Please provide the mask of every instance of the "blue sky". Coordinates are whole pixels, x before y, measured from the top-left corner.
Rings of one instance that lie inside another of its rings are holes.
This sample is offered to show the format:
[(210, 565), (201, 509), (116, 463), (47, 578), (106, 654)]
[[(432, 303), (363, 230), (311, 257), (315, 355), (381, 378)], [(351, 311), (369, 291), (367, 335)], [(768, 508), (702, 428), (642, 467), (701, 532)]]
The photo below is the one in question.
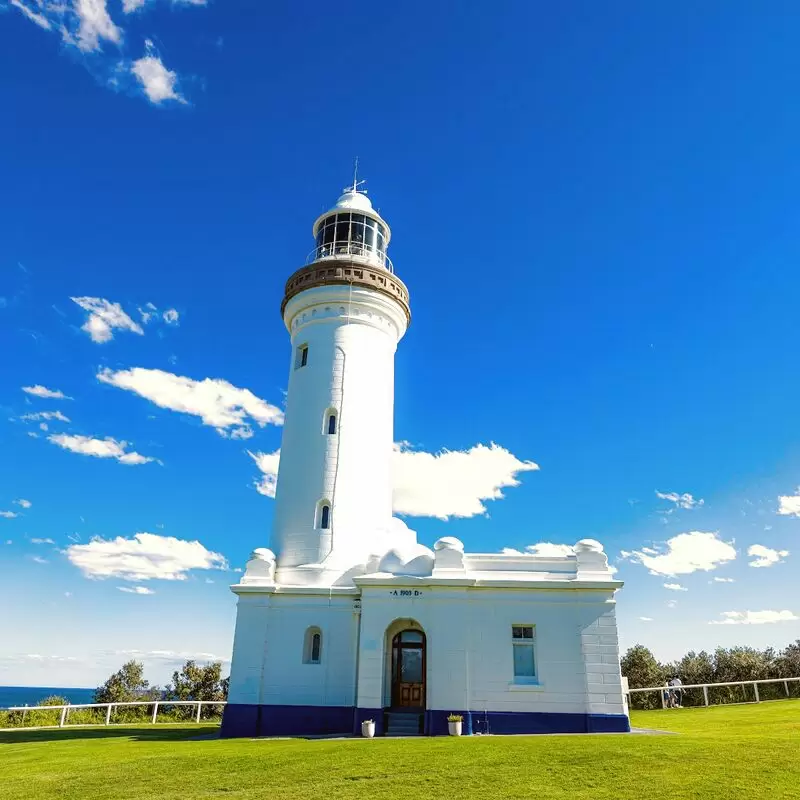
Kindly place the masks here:
[(373, 201), (393, 228), (391, 259), (411, 291), (413, 321), (397, 352), (396, 439), (410, 443), (398, 460), (405, 518), (425, 545), (452, 534), (477, 552), (600, 539), (626, 585), (617, 602), (623, 647), (642, 641), (663, 658), (722, 644), (783, 645), (800, 636), (797, 554), (800, 531), (800, 455), (798, 353), (800, 130), (800, 13), (793, 4), (707, 3), (498, 3), (455, 11), (452, 4), (409, 2), (391, 7), (284, 3), (0, 0), (0, 83), (5, 111), (0, 132), (2, 219), (0, 242), (0, 634), (0, 684), (94, 685), (131, 654), (146, 660), (151, 680), (162, 681), (185, 656), (229, 658), (236, 607), (229, 589), (253, 548), (268, 545), (272, 506), (265, 470), (274, 467), (290, 353), (279, 310), (284, 281), (312, 249), (311, 223), (334, 202), (358, 155)]

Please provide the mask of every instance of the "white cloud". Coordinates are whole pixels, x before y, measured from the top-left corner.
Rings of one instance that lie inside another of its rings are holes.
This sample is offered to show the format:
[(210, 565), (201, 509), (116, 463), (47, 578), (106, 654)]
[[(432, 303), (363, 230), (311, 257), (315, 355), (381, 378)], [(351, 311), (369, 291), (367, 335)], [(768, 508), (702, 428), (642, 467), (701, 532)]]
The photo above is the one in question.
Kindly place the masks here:
[(649, 622), (653, 621), (653, 618), (648, 617), (644, 616), (640, 616), (638, 619), (641, 621), (645, 622)]
[(179, 321), (179, 313), (175, 308), (169, 309), (163, 313), (163, 318), (166, 323), (173, 325), (177, 325)]
[(30, 541), (33, 544), (48, 544), (52, 545), (56, 543), (50, 538), (31, 538)]
[(158, 310), (154, 304), (149, 302), (145, 305), (145, 309), (140, 308), (139, 306), (138, 310), (142, 319), (143, 324), (147, 324), (154, 317), (158, 314)]
[(39, 434), (33, 431), (28, 431), (27, 434), (29, 437), (34, 438), (39, 438)]
[(140, 531), (130, 539), (119, 537), (112, 540), (96, 538), (87, 544), (74, 544), (67, 547), (66, 554), (70, 562), (81, 570), (86, 577), (102, 579), (111, 577), (134, 581), (141, 581), (153, 579), (172, 580), (185, 580), (187, 572), (194, 569), (227, 569), (227, 563), (223, 555), (208, 550), (198, 541), (187, 541)]
[(46, 10), (49, 20), (53, 26), (59, 29), (65, 42), (75, 46), (83, 52), (92, 52), (100, 50), (102, 39), (117, 44), (122, 44), (122, 30), (115, 25), (108, 12), (106, 0), (74, 0), (69, 6), (63, 1), (53, 2), (41, 7)]
[(131, 593), (139, 595), (153, 595), (155, 592), (151, 589), (142, 586), (130, 587), (119, 586), (117, 587), (119, 591), (127, 593)]
[[(516, 477), (519, 472), (539, 469), (537, 465), (529, 461), (522, 462), (499, 445), (477, 445), (466, 451), (442, 451), (437, 454), (410, 450), (405, 443), (395, 443), (394, 448), (393, 471), (393, 509), (396, 513), (411, 516), (428, 516), (446, 520), (450, 517), (469, 517), (487, 512), (482, 501), (503, 498), (502, 488), (520, 485)], [(255, 483), (256, 490), (266, 496), (274, 498), (280, 454), (278, 450), (272, 453), (248, 452), (264, 475)], [(539, 543), (526, 547), (527, 552), (542, 556), (568, 555), (574, 552), (571, 546), (548, 543)], [(517, 552), (505, 547), (503, 553)]]
[(666, 606), (667, 607), (671, 609), (676, 607), (677, 605), (677, 600), (673, 599), (667, 601)]
[(50, 21), (44, 16), (34, 11), (18, 0), (10, 0), (12, 6), (16, 7), (19, 10), (30, 20), (39, 26), (47, 30), (51, 30), (52, 27)]
[(779, 505), (778, 514), (782, 515), (795, 516), (800, 517), (800, 487), (798, 487), (796, 495), (779, 496)]
[(693, 531), (679, 534), (666, 541), (666, 552), (660, 552), (657, 556), (643, 550), (631, 552), (623, 556), (636, 563), (640, 563), (650, 570), (651, 574), (669, 576), (692, 573), (696, 571), (710, 571), (736, 558), (736, 550), (731, 544), (721, 540), (717, 533)]
[(268, 497), (275, 497), (277, 478), (280, 456), (280, 448), (273, 453), (253, 452), (247, 451), (249, 455), (253, 458), (257, 466), (262, 473), (261, 479), (254, 482), (254, 486), (259, 493)]
[(23, 386), (22, 391), (41, 398), (56, 399), (72, 399), (58, 390), (52, 390), (40, 385), (35, 385), (33, 386)]
[(714, 577), (712, 582), (723, 583), (731, 583), (735, 582), (733, 578), (718, 577)]
[(688, 591), (688, 589), (679, 584), (675, 583), (663, 583), (664, 588), (674, 591)]
[(13, 540), (9, 540), (11, 539), (5, 541), (6, 546), (7, 545), (11, 545), (13, 544)]
[(680, 494), (676, 492), (672, 492), (664, 493), (657, 491), (655, 493), (658, 498), (668, 501), (674, 504), (675, 508), (684, 509), (689, 510), (704, 505), (704, 499), (697, 500), (689, 493)]
[(31, 556), (31, 560), (39, 564), (45, 564), (49, 563), (47, 560), (37, 555)]
[(394, 448), (393, 473), (393, 506), (396, 513), (403, 515), (433, 517), (444, 520), (454, 517), (470, 517), (487, 512), (483, 501), (503, 498), (502, 488), (519, 486), (518, 473), (540, 469), (534, 462), (520, 460), (506, 449), (493, 443), (488, 446), (479, 444), (465, 451), (442, 450), (438, 454), (411, 450), (406, 443), (395, 443)]
[(137, 465), (157, 461), (151, 457), (146, 457), (134, 451), (127, 451), (128, 443), (124, 441), (118, 441), (110, 437), (103, 439), (98, 439), (80, 435), (53, 434), (47, 437), (49, 441), (71, 452), (102, 458), (113, 458), (123, 464), (130, 465)]
[(769, 567), (782, 562), (782, 560), (790, 554), (787, 550), (778, 551), (758, 544), (754, 544), (748, 548), (747, 555), (754, 557), (753, 561), (749, 562), (749, 566), (758, 568)]
[(240, 439), (242, 435), (236, 431), (250, 431), (250, 419), (261, 427), (268, 424), (281, 425), (283, 421), (283, 412), (278, 408), (257, 397), (247, 389), (238, 388), (224, 380), (207, 378), (200, 381), (159, 370), (136, 367), (128, 370), (113, 371), (107, 368), (102, 370), (97, 376), (100, 381), (134, 393), (149, 400), (160, 407), (200, 417), (204, 424), (215, 427), (220, 434), (225, 435), (226, 429), (233, 428), (232, 434)]
[(25, 421), (56, 420), (69, 423), (71, 420), (58, 410), (53, 412), (41, 412), (26, 414), (21, 416), (20, 419)]
[(113, 339), (113, 329), (128, 330), (143, 336), (143, 330), (122, 308), (120, 304), (111, 302), (103, 298), (85, 297), (72, 297), (73, 302), (89, 313), (87, 320), (81, 329), (87, 332), (95, 343), (104, 343)]
[(65, 598), (69, 598), (72, 597), (72, 592), (67, 591), (63, 593)]
[(4, 518), (11, 519), (18, 517), (20, 515), (16, 512), (10, 511), (0, 511), (0, 517)]
[(44, 431), (48, 431), (49, 429), (47, 424), (43, 422), (39, 424), (39, 426), (40, 430)]
[(792, 612), (788, 610), (777, 611), (773, 610), (766, 610), (762, 611), (730, 611), (722, 613), (724, 620), (712, 620), (708, 624), (717, 625), (734, 625), (745, 624), (750, 625), (775, 623), (785, 621), (796, 621), (800, 618)]
[(13, 501), (13, 503), (25, 509), (29, 509), (33, 504), (28, 500), (20, 498)]
[[(176, 89), (177, 79), (177, 74), (167, 69), (156, 52), (151, 41), (146, 39), (144, 56), (132, 62), (131, 71), (141, 84), (143, 90), (150, 101), (155, 104), (159, 104), (167, 100), (173, 100), (183, 103), (187, 102)], [(164, 316), (165, 321), (170, 322), (167, 318), (167, 311)], [(177, 322), (177, 311), (176, 316), (174, 321)]]
[(123, 0), (123, 12), (127, 14), (138, 10), (145, 6), (148, 0)]

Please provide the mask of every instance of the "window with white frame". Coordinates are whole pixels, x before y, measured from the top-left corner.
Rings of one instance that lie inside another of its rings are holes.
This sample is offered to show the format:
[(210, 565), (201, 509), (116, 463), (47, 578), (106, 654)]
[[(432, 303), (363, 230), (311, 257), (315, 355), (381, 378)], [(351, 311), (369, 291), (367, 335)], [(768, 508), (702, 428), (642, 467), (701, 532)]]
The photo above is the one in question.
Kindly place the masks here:
[(536, 678), (535, 637), (535, 625), (512, 625), (512, 632), (513, 669), (514, 679), (520, 682), (533, 682)]
[(304, 638), (303, 663), (308, 664), (321, 664), (321, 656), (322, 634), (320, 628), (314, 626), (308, 628)]

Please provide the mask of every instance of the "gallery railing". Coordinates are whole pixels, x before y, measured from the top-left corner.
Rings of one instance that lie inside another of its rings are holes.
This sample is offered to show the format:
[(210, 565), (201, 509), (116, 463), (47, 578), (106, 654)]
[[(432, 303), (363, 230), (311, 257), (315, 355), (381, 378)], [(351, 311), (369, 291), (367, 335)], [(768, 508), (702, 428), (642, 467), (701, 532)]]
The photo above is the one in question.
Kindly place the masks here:
[(127, 702), (30, 706), (20, 706), (0, 709), (0, 729), (40, 727), (65, 727), (71, 725), (99, 725), (157, 723), (160, 709), (162, 713), (162, 722), (196, 724), (209, 717), (219, 719), (226, 702), (209, 700), (195, 701), (152, 700)]
[(307, 256), (306, 265), (325, 259), (347, 258), (360, 262), (381, 266), (391, 273), (394, 272), (393, 265), (386, 252), (362, 243), (350, 242), (338, 242), (318, 246)]

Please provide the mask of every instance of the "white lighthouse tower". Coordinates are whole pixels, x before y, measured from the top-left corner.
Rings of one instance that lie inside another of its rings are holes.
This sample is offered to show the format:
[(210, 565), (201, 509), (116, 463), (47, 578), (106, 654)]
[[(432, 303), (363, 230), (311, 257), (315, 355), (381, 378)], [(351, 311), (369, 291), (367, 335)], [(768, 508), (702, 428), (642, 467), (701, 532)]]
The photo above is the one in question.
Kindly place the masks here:
[(509, 733), (628, 731), (629, 725), (623, 694), (615, 613), (615, 592), (620, 588), (600, 543), (585, 538), (564, 554), (543, 556), (515, 552), (468, 553), (459, 539), (447, 535), (425, 548), (403, 521), (392, 517), (394, 353), (410, 321), (409, 295), (386, 254), (391, 231), (356, 182), (314, 224), (315, 247), (306, 265), (289, 276), (281, 308), (292, 346), (271, 548), (255, 548), (238, 583), (231, 588), (238, 598), (229, 691), (222, 727), (222, 736), (353, 734), (447, 734), (450, 714), (464, 716), (464, 732)]
[(317, 219), (312, 229), (316, 244), (307, 264), (288, 279), (282, 304), (283, 319), (291, 337), (292, 351), (271, 546), (277, 558), (276, 582), (285, 585), (330, 585), (343, 579), (348, 571), (364, 572), (371, 556), (383, 555), (392, 526), (391, 466), (393, 435), (394, 353), (411, 320), (407, 288), (395, 275), (387, 251), (392, 232), (355, 180), (332, 208)]

